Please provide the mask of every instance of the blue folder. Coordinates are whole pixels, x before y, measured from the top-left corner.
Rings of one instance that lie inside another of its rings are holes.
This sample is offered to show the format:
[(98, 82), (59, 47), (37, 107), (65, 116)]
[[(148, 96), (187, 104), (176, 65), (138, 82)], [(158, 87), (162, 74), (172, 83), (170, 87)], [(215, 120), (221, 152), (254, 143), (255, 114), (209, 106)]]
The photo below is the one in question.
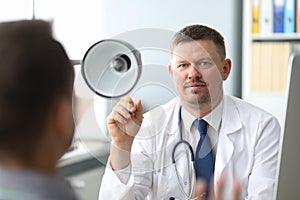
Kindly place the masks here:
[(295, 0), (285, 0), (284, 7), (284, 19), (283, 23), (284, 27), (284, 33), (294, 33), (295, 31), (295, 13), (296, 9)]
[(274, 33), (282, 33), (284, 32), (284, 28), (283, 24), (284, 20), (284, 0), (274, 0), (274, 24), (273, 29), (274, 27)]

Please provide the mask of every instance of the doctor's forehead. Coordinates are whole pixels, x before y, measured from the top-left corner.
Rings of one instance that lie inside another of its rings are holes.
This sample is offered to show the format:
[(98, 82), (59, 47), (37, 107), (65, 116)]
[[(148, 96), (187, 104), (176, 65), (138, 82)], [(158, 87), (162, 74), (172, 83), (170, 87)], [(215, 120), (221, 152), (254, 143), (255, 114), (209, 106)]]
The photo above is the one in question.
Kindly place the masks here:
[(201, 43), (197, 42), (183, 42), (181, 43), (180, 43), (173, 48), (172, 54), (172, 58), (178, 60), (184, 60), (195, 59), (195, 57), (200, 59), (201, 58), (210, 57), (209, 50), (206, 48), (208, 47), (212, 48), (208, 45), (207, 44), (203, 45)]

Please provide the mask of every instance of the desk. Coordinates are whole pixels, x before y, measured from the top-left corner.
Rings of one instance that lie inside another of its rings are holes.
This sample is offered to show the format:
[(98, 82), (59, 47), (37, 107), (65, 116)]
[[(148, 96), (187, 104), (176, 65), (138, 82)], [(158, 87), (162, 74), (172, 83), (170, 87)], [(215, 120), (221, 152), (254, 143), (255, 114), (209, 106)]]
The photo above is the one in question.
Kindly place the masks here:
[(82, 200), (97, 200), (98, 196), (98, 192), (100, 187), (102, 178), (105, 168), (110, 148), (110, 142), (92, 141), (77, 141), (75, 144), (74, 149), (66, 153), (59, 161), (58, 166), (62, 174), (66, 179), (74, 190), (78, 197)]

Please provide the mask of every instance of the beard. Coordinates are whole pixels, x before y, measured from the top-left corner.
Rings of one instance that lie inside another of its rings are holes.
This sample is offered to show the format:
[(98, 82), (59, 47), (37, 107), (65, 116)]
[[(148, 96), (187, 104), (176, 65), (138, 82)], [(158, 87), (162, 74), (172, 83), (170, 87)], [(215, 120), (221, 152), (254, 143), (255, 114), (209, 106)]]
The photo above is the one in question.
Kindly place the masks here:
[(189, 94), (183, 97), (183, 100), (187, 103), (191, 105), (192, 105), (197, 108), (201, 107), (201, 105), (207, 105), (205, 106), (211, 105), (212, 101), (211, 96), (208, 92), (201, 95), (200, 92), (196, 91), (192, 91), (191, 94)]
[[(204, 81), (199, 79), (200, 78), (197, 78), (193, 79), (188, 82), (184, 83), (183, 87), (186, 91), (185, 90), (185, 95), (183, 95), (183, 100), (189, 104), (191, 104), (199, 107), (199, 106), (204, 104), (208, 105), (211, 104), (211, 96), (209, 90), (209, 85), (208, 83)], [(190, 86), (195, 85), (199, 87), (200, 87), (200, 89), (196, 89), (189, 91)]]
[(189, 106), (191, 108), (195, 110), (202, 109), (200, 108), (207, 110), (207, 109), (211, 109), (216, 106), (223, 95), (222, 89), (222, 85), (220, 83), (219, 87), (215, 87), (214, 89), (210, 88), (208, 83), (206, 82), (202, 82), (203, 86), (201, 89), (197, 89), (188, 91), (187, 87), (185, 91), (181, 97), (181, 101), (185, 104)]

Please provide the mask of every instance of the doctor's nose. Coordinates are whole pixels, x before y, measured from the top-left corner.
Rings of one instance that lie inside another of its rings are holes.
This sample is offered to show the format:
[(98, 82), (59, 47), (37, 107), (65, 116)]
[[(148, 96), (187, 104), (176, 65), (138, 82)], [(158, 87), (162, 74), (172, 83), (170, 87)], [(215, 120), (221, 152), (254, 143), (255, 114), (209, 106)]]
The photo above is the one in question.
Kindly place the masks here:
[(192, 79), (201, 77), (202, 76), (200, 70), (199, 72), (199, 68), (195, 67), (197, 66), (191, 65), (188, 70), (188, 79)]

